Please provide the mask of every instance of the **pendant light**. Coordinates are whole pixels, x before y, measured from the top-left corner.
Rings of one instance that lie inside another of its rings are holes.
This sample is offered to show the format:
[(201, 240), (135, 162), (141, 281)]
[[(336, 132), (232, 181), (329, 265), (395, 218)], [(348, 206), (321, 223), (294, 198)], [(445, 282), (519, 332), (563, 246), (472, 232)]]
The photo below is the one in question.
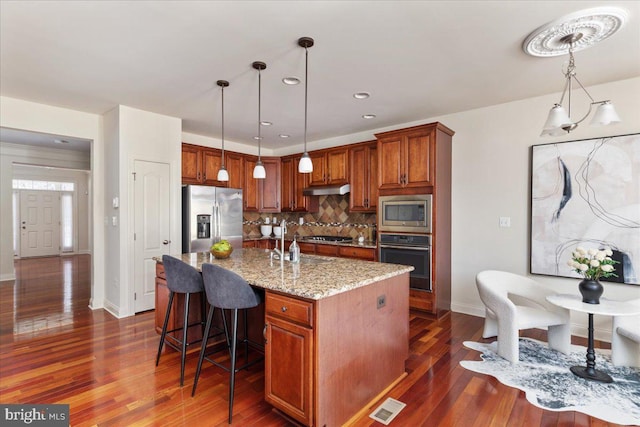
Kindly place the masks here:
[(299, 162), (298, 169), (299, 173), (311, 173), (313, 170), (313, 164), (307, 150), (307, 128), (308, 92), (308, 49), (314, 45), (314, 40), (309, 37), (302, 37), (298, 39), (298, 45), (305, 48), (305, 95), (304, 118), (304, 152)]
[[(524, 41), (523, 48), (527, 54), (538, 57), (548, 57), (569, 54), (569, 61), (564, 73), (565, 83), (561, 98), (550, 110), (542, 131), (541, 136), (558, 136), (565, 135), (573, 130), (590, 115), (594, 107), (597, 107), (591, 123), (592, 126), (615, 124), (621, 121), (610, 100), (604, 100), (596, 101), (577, 78), (574, 52), (588, 48), (609, 37), (621, 28), (627, 19), (627, 12), (617, 7), (601, 7), (581, 11), (570, 14), (534, 30)], [(582, 117), (572, 118), (572, 91), (579, 95), (582, 90), (582, 97), (588, 100), (588, 110)], [(566, 110), (563, 105), (566, 96)]]
[(258, 70), (258, 137), (257, 135), (258, 143), (258, 160), (254, 168), (253, 173), (253, 178), (260, 179), (266, 178), (266, 171), (263, 164), (261, 160), (261, 94), (261, 71), (267, 68), (266, 63), (258, 61), (254, 61), (252, 65), (254, 69)]
[(229, 181), (229, 175), (227, 170), (225, 167), (225, 160), (224, 137), (224, 88), (229, 86), (229, 82), (225, 80), (218, 80), (217, 85), (221, 87), (221, 106), (222, 104), (221, 112), (221, 120), (222, 134), (221, 138), (222, 144), (222, 163), (217, 175), (217, 181), (225, 182)]

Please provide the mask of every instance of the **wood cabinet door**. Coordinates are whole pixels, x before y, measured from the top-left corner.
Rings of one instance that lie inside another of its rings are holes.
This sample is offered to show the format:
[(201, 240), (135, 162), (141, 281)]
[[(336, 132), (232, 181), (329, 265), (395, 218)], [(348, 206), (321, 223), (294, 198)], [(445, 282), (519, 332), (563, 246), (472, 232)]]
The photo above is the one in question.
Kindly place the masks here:
[(378, 157), (377, 144), (373, 144), (373, 145), (369, 147), (368, 154), (369, 159), (368, 180), (368, 190), (369, 188), (366, 204), (369, 211), (373, 212), (377, 212), (378, 192)]
[(182, 144), (181, 168), (182, 180), (182, 184), (201, 184), (200, 180), (202, 175), (201, 166), (201, 150), (197, 147), (186, 144)]
[(259, 188), (260, 212), (280, 212), (281, 184), (281, 167), (279, 158), (262, 158), (266, 173), (266, 178), (259, 181)]
[(349, 157), (350, 162), (351, 188), (349, 199), (349, 211), (367, 211), (368, 209), (366, 202), (368, 195), (368, 174), (367, 170), (369, 167), (368, 148), (365, 146), (358, 146), (350, 150)]
[(294, 158), (283, 158), (281, 162), (281, 212), (290, 212), (294, 210), (295, 206), (295, 174), (297, 174), (297, 164), (294, 163)]
[(327, 151), (326, 156), (326, 184), (339, 185), (349, 183), (349, 172), (348, 149), (344, 148)]
[(259, 203), (258, 194), (259, 196), (259, 180), (253, 178), (253, 170), (257, 162), (257, 157), (253, 156), (245, 156), (244, 165), (244, 183), (242, 187), (243, 191), (244, 211), (258, 211)]
[(421, 187), (433, 185), (433, 158), (432, 151), (434, 147), (433, 140), (433, 132), (426, 133), (422, 132), (415, 134), (410, 134), (406, 136), (405, 151), (403, 155), (405, 164), (404, 173), (404, 181), (403, 183), (405, 187)]
[(312, 403), (313, 393), (313, 330), (278, 318), (267, 315), (265, 329), (266, 342), (265, 347), (265, 401), (297, 420), (306, 425), (312, 425), (313, 409)]
[(404, 172), (402, 154), (402, 136), (393, 136), (381, 139), (378, 142), (378, 186), (379, 190), (388, 189), (402, 188), (401, 177)]
[(317, 212), (319, 209), (319, 197), (305, 196), (304, 197), (303, 192), (305, 188), (309, 187), (310, 178), (310, 174), (298, 172), (298, 166), (301, 156), (295, 156), (293, 166), (294, 185), (293, 187), (294, 197), (293, 201), (294, 211), (299, 212)]
[(227, 182), (222, 182), (217, 180), (217, 175), (222, 163), (222, 155), (221, 150), (213, 149), (204, 149), (202, 152), (202, 163), (203, 167), (202, 176), (202, 183), (206, 185), (219, 186), (228, 186)]
[(228, 185), (229, 188), (238, 188), (242, 189), (244, 182), (244, 157), (242, 154), (231, 152), (225, 151), (225, 166), (229, 174), (229, 178)]
[(300, 248), (301, 253), (308, 254), (315, 254), (315, 250), (316, 246), (314, 243), (310, 243), (298, 242), (298, 244)]
[(327, 173), (326, 168), (326, 154), (323, 150), (319, 152), (313, 152), (309, 153), (311, 160), (312, 160), (313, 170), (309, 175), (309, 185), (314, 186), (325, 185)]

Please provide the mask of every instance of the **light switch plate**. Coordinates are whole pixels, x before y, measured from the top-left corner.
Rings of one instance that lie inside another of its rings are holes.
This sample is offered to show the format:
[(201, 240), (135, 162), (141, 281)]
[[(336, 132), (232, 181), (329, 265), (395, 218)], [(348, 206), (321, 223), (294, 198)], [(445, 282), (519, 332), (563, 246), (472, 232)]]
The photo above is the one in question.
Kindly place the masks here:
[(500, 227), (509, 228), (510, 226), (510, 217), (500, 217), (499, 220), (499, 225)]

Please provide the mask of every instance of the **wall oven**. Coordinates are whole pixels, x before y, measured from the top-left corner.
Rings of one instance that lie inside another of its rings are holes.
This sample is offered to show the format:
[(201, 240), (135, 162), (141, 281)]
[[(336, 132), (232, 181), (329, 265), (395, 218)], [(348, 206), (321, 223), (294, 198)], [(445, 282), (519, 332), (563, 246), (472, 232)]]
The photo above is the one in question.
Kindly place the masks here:
[(380, 196), (378, 203), (378, 211), (379, 231), (384, 232), (423, 233), (431, 233), (432, 195), (428, 194), (421, 195), (406, 195)]
[(425, 291), (431, 291), (431, 235), (399, 234), (380, 233), (379, 238), (379, 261), (382, 262), (406, 265), (410, 265), (414, 267), (414, 271), (410, 272), (410, 288)]

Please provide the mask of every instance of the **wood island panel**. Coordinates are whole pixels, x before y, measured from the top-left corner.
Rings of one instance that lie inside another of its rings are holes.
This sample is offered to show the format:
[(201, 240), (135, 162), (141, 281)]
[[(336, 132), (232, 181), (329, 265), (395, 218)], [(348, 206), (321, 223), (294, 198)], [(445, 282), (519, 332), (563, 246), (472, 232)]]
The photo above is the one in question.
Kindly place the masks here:
[[(373, 283), (373, 284), (317, 301), (315, 336), (316, 366), (316, 385), (315, 426), (336, 426), (343, 425), (363, 408), (379, 398), (379, 394), (405, 376), (405, 363), (409, 354), (409, 340), (408, 273)], [(385, 299), (385, 306), (377, 309), (377, 301), (383, 295)]]

